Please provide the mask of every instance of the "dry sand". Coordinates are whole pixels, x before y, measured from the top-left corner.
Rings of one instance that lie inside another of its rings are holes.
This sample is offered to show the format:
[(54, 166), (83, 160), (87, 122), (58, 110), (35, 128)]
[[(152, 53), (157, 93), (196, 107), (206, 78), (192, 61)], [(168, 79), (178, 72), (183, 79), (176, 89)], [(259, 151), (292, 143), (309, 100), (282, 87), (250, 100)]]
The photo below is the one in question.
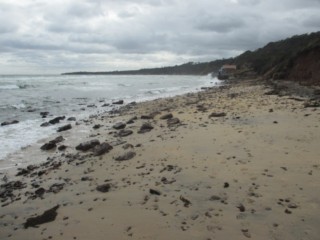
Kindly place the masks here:
[[(305, 107), (304, 99), (289, 96), (265, 95), (269, 88), (249, 81), (192, 94), (131, 105), (111, 115), (99, 116), (59, 134), (66, 139), (57, 145), (67, 145), (66, 151), (51, 150), (42, 152), (39, 148), (45, 140), (19, 153), (26, 158), (48, 159), (43, 163), (16, 176), (17, 170), (6, 170), (0, 177), (7, 176), (7, 186), (2, 180), (0, 222), (0, 239), (193, 239), (320, 239), (320, 143), (320, 109), (316, 107)], [(93, 139), (113, 145), (113, 149), (100, 156), (93, 156), (91, 149), (85, 152), (74, 149), (78, 144)], [(111, 128), (115, 123), (124, 122), (136, 116), (134, 123), (126, 125), (125, 129), (134, 131), (130, 136), (116, 137), (118, 130)], [(137, 134), (143, 123), (150, 123), (153, 128), (148, 132)], [(179, 119), (179, 123), (161, 118), (168, 113), (172, 113), (173, 117)], [(129, 160), (116, 161), (116, 158), (128, 152)], [(91, 128), (84, 138), (78, 129)], [(102, 125), (97, 129), (91, 129), (96, 123)], [(37, 218), (50, 209), (41, 219)], [(174, 122), (168, 126), (167, 120)]]

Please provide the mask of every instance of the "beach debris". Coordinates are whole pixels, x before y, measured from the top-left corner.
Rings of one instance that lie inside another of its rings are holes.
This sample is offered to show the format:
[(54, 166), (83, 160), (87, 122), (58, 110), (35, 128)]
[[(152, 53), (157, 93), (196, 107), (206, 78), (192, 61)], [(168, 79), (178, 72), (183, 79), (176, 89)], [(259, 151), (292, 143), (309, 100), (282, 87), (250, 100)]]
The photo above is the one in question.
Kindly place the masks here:
[(215, 113), (211, 113), (209, 116), (209, 118), (216, 117), (225, 117), (226, 115), (226, 113), (222, 112), (213, 112)]
[(54, 221), (55, 220), (58, 213), (57, 212), (58, 207), (59, 209), (59, 205), (58, 205), (54, 207), (45, 211), (43, 214), (35, 217), (28, 218), (26, 222), (24, 224), (24, 228), (33, 227), (38, 227), (38, 225)]
[(126, 124), (122, 122), (120, 122), (116, 123), (114, 126), (113, 124), (113, 128), (117, 130), (124, 129), (126, 126)]
[(191, 206), (191, 204), (190, 200), (187, 199), (181, 195), (180, 198), (180, 200), (184, 203), (184, 207), (189, 207), (190, 204)]
[(153, 195), (159, 195), (157, 196), (161, 195), (161, 192), (157, 190), (153, 189), (149, 189), (149, 193)]
[(67, 125), (62, 126), (57, 129), (57, 133), (58, 132), (66, 131), (72, 128), (71, 124), (67, 124)]
[(109, 191), (111, 187), (111, 185), (107, 183), (107, 184), (98, 185), (96, 188), (97, 191), (104, 193), (109, 192)]
[(140, 134), (147, 133), (145, 132), (150, 132), (154, 127), (149, 123), (145, 123), (139, 128), (141, 129), (137, 132)]
[(111, 103), (115, 105), (120, 105), (124, 104), (124, 101), (123, 100), (119, 100)]
[(76, 146), (76, 150), (85, 151), (86, 151), (93, 148), (101, 143), (100, 142), (100, 141), (96, 139), (95, 139), (81, 143), (80, 144)]
[(160, 117), (160, 119), (165, 120), (173, 118), (173, 114), (171, 113), (167, 113), (169, 114), (166, 114)]
[(115, 157), (115, 160), (118, 161), (124, 161), (129, 160), (135, 157), (136, 155), (136, 153), (132, 151), (128, 151), (130, 152), (127, 152), (117, 157)]
[(5, 126), (14, 124), (18, 124), (20, 122), (18, 120), (14, 120), (12, 121), (6, 121), (1, 123), (1, 126)]
[(94, 147), (93, 152), (94, 156), (99, 156), (104, 154), (108, 152), (114, 148), (109, 144), (105, 142), (104, 143), (97, 145)]

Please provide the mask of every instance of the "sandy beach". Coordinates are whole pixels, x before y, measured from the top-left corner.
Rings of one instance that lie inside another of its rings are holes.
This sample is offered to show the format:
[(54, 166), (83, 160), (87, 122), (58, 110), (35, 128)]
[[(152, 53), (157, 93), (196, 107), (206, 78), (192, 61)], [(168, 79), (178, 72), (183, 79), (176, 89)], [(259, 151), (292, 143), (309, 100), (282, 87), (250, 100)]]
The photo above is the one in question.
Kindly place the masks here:
[[(25, 158), (33, 158), (41, 163), (1, 172), (0, 198), (1, 202), (0, 221), (0, 239), (164, 239), (276, 239), (294, 239), (317, 240), (320, 235), (320, 194), (320, 110), (316, 101), (304, 96), (282, 95), (269, 86), (255, 81), (238, 81), (232, 84), (175, 97), (128, 105), (113, 112), (73, 124), (72, 129), (57, 133), (58, 139), (46, 139), (23, 150), (19, 155)], [(41, 150), (40, 147), (53, 140), (52, 150)], [(87, 135), (80, 134), (82, 128), (91, 129)]]

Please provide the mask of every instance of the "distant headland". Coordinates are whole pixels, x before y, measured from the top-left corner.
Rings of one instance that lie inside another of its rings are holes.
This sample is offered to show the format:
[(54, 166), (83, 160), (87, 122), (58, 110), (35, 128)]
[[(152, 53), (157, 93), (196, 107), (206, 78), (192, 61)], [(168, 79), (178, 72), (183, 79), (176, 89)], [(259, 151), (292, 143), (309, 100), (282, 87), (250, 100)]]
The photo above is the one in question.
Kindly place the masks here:
[(258, 76), (268, 79), (283, 79), (296, 81), (308, 85), (320, 85), (320, 32), (293, 36), (284, 40), (269, 43), (263, 47), (253, 51), (247, 51), (237, 57), (225, 59), (221, 59), (208, 62), (195, 63), (193, 62), (185, 63), (180, 65), (145, 69), (120, 71), (90, 72), (83, 71), (75, 72), (63, 73), (63, 75), (200, 75), (217, 74), (222, 65), (227, 64), (233, 64), (237, 66), (236, 76), (240, 78), (250, 78)]

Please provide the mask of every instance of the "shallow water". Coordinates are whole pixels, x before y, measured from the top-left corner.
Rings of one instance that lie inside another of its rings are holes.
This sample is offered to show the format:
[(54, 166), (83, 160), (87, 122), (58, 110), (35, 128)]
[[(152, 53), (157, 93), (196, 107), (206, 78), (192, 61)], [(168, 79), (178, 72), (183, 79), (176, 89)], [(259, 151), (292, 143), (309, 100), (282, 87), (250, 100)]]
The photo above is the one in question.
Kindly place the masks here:
[[(0, 159), (5, 158), (9, 154), (48, 136), (54, 133), (59, 125), (55, 125), (47, 127), (40, 127), (41, 123), (49, 120), (57, 116), (75, 117), (78, 119), (82, 119), (94, 114), (109, 111), (111, 107), (102, 107), (103, 104), (109, 104), (116, 100), (122, 99), (127, 103), (135, 101), (136, 102), (177, 95), (189, 92), (200, 90), (200, 87), (218, 85), (219, 81), (209, 76), (132, 76), (101, 75), (91, 76), (53, 75), (51, 76), (0, 76), (0, 122), (18, 120), (19, 124), (4, 126), (0, 127)], [(49, 116), (45, 119), (42, 119), (40, 112), (49, 112)]]

